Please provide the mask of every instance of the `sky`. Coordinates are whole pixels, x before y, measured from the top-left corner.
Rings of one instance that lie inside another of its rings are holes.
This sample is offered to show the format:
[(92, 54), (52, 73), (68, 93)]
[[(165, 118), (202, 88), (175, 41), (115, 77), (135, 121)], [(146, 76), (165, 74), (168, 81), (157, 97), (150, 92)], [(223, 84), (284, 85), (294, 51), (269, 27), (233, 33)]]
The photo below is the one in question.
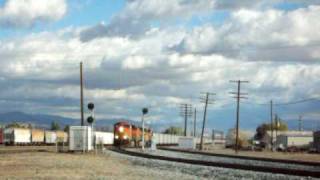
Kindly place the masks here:
[(199, 128), (202, 120), (204, 105), (199, 98), (206, 92), (217, 93), (211, 97), (214, 103), (209, 105), (207, 117), (207, 132), (211, 129), (226, 130), (235, 126), (236, 101), (229, 93), (237, 90), (237, 85), (229, 80), (244, 80), (250, 82), (241, 84), (241, 92), (248, 93), (248, 99), (241, 99), (240, 116), (240, 129), (254, 130), (259, 124), (270, 121), (270, 100), (274, 102), (273, 111), (286, 121), (296, 122), (301, 114), (304, 121), (314, 123), (315, 128), (320, 122), (319, 102), (315, 99), (304, 101), (300, 100), (320, 97), (320, 60), (320, 0), (278, 0), (262, 1), (240, 0), (116, 0), (101, 1), (97, 0), (0, 0), (0, 98), (1, 112), (21, 111), (26, 113), (58, 115), (80, 119), (80, 111), (79, 62), (84, 62), (85, 103), (94, 102), (96, 106), (96, 120), (125, 118), (140, 121), (142, 107), (149, 107), (149, 113), (146, 118), (149, 124), (157, 124), (163, 128), (173, 125), (182, 127), (184, 123), (183, 118), (179, 116), (180, 103), (192, 104), (197, 110), (197, 123)]

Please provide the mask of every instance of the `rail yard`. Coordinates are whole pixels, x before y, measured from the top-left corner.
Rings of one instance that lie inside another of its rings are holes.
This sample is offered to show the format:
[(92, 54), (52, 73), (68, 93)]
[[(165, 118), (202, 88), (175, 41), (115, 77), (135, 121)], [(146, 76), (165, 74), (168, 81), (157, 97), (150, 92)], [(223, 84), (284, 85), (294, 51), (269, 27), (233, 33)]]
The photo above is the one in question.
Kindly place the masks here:
[[(217, 179), (237, 179), (241, 178), (250, 179), (312, 179), (315, 177), (288, 175), (253, 171), (234, 169), (212, 166), (160, 160), (128, 155), (109, 150), (101, 151), (96, 154), (94, 152), (85, 154), (79, 153), (56, 153), (54, 146), (26, 146), (22, 147), (13, 146), (9, 147), (1, 147), (0, 156), (1, 163), (0, 176), (5, 179), (82, 179), (159, 179), (163, 178), (168, 179)], [(135, 151), (140, 152), (140, 150)]]
[[(267, 179), (299, 179), (303, 178), (310, 179), (320, 177), (320, 160), (318, 154), (296, 153), (291, 153), (292, 158), (282, 159), (276, 157), (268, 157), (267, 153), (278, 154), (283, 152), (256, 152), (256, 156), (226, 153), (228, 150), (220, 144), (214, 144), (213, 140), (209, 138), (204, 138), (204, 150), (198, 150), (201, 139), (197, 138), (157, 133), (153, 133), (150, 129), (142, 130), (140, 126), (135, 126), (126, 122), (119, 122), (114, 125), (114, 133), (94, 131), (93, 136), (84, 136), (90, 129), (80, 126), (70, 127), (69, 132), (53, 131), (49, 131), (37, 129), (24, 129), (10, 128), (2, 130), (4, 139), (4, 144), (0, 146), (0, 157), (3, 177), (8, 178), (13, 178), (29, 179), (30, 174), (34, 173), (32, 177), (47, 178), (52, 179), (59, 178), (69, 179), (106, 178), (129, 179), (124, 172), (126, 169), (131, 175), (131, 179), (140, 179), (142, 178), (159, 179), (161, 175), (167, 179), (174, 179), (181, 178), (186, 179), (225, 178), (232, 179), (245, 178), (254, 179), (258, 178)], [(82, 151), (82, 145), (87, 144), (86, 139), (96, 147)], [(11, 172), (7, 167), (14, 167), (14, 169), (20, 169), (18, 175)], [(80, 174), (72, 175), (68, 175), (67, 171), (81, 171)], [(112, 165), (125, 170), (124, 171), (112, 171)], [(74, 146), (80, 146), (78, 150), (70, 150), (70, 143)], [(216, 150), (220, 149), (220, 153), (209, 152), (213, 149)], [(146, 149), (141, 148), (143, 142), (145, 143)], [(312, 161), (306, 161), (308, 155)], [(16, 163), (24, 158), (23, 162)], [(151, 147), (155, 142), (157, 146)], [(145, 138), (142, 142), (144, 132)], [(22, 171), (22, 167), (27, 168)]]
[(121, 0), (112, 1), (85, 0), (0, 0), (0, 180), (68, 179), (73, 180), (168, 180), (311, 180), (320, 179), (320, 22), (320, 0), (280, 0), (264, 1), (236, 0)]

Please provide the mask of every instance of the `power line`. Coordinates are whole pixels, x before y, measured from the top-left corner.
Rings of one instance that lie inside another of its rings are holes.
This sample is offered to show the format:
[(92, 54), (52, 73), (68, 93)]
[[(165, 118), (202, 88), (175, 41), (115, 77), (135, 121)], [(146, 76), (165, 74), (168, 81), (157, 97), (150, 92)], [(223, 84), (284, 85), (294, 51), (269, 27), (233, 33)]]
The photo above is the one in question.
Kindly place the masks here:
[[(315, 97), (313, 98), (308, 98), (295, 101), (288, 102), (282, 103), (273, 103), (274, 106), (282, 106), (291, 105), (303, 103), (311, 101), (320, 101), (320, 97)], [(248, 102), (249, 101), (243, 103), (245, 104), (260, 105), (262, 106), (269, 105), (271, 104), (269, 103), (260, 103)]]

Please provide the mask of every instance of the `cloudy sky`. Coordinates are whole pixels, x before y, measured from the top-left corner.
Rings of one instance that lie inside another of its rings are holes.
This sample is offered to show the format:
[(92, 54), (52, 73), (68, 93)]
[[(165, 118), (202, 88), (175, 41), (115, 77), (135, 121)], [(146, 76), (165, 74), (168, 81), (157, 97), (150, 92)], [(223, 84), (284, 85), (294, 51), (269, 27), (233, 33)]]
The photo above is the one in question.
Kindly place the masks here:
[(289, 103), (290, 105), (276, 105), (274, 111), (287, 121), (297, 121), (299, 115), (303, 115), (304, 121), (317, 122), (320, 118), (319, 101), (312, 101), (290, 104), (304, 99), (320, 97), (320, 22), (320, 0), (272, 0), (268, 1), (232, 0), (111, 0), (104, 1), (96, 0), (0, 0), (0, 98), (1, 112), (21, 111), (28, 113), (51, 114), (79, 118), (79, 62), (84, 61), (85, 91), (85, 102), (95, 101), (97, 119), (127, 118), (139, 121), (142, 107), (150, 107), (149, 122), (164, 125), (183, 125), (183, 120), (179, 115), (179, 103), (189, 103), (198, 109), (198, 120), (202, 119), (203, 105), (199, 99), (201, 92), (211, 92), (216, 93), (214, 104), (210, 105), (208, 114), (209, 128), (221, 129), (225, 130), (235, 125), (235, 100), (228, 93), (238, 88), (230, 80), (247, 80), (251, 83), (241, 85), (241, 90), (248, 93), (248, 98), (241, 103), (241, 128), (254, 130), (257, 125), (270, 119), (268, 103), (272, 100), (276, 103)]

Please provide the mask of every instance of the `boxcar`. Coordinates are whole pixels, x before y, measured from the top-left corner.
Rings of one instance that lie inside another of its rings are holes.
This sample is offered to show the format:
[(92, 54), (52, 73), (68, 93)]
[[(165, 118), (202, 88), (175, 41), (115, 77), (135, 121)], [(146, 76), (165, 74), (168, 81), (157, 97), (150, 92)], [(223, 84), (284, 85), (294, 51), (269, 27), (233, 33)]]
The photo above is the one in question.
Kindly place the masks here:
[(12, 145), (21, 144), (30, 144), (31, 142), (31, 133), (30, 129), (16, 128), (8, 128), (4, 130), (4, 143), (7, 144), (14, 144)]
[(45, 138), (44, 134), (44, 130), (38, 129), (31, 129), (31, 143), (34, 144), (43, 144), (44, 142), (44, 136)]
[(64, 143), (68, 142), (68, 134), (66, 132), (62, 131), (56, 131), (56, 141), (59, 142), (64, 142)]
[(45, 144), (52, 144), (56, 143), (56, 141), (57, 137), (56, 132), (52, 131), (45, 131)]
[(3, 130), (4, 129), (0, 128), (0, 144), (3, 144)]

